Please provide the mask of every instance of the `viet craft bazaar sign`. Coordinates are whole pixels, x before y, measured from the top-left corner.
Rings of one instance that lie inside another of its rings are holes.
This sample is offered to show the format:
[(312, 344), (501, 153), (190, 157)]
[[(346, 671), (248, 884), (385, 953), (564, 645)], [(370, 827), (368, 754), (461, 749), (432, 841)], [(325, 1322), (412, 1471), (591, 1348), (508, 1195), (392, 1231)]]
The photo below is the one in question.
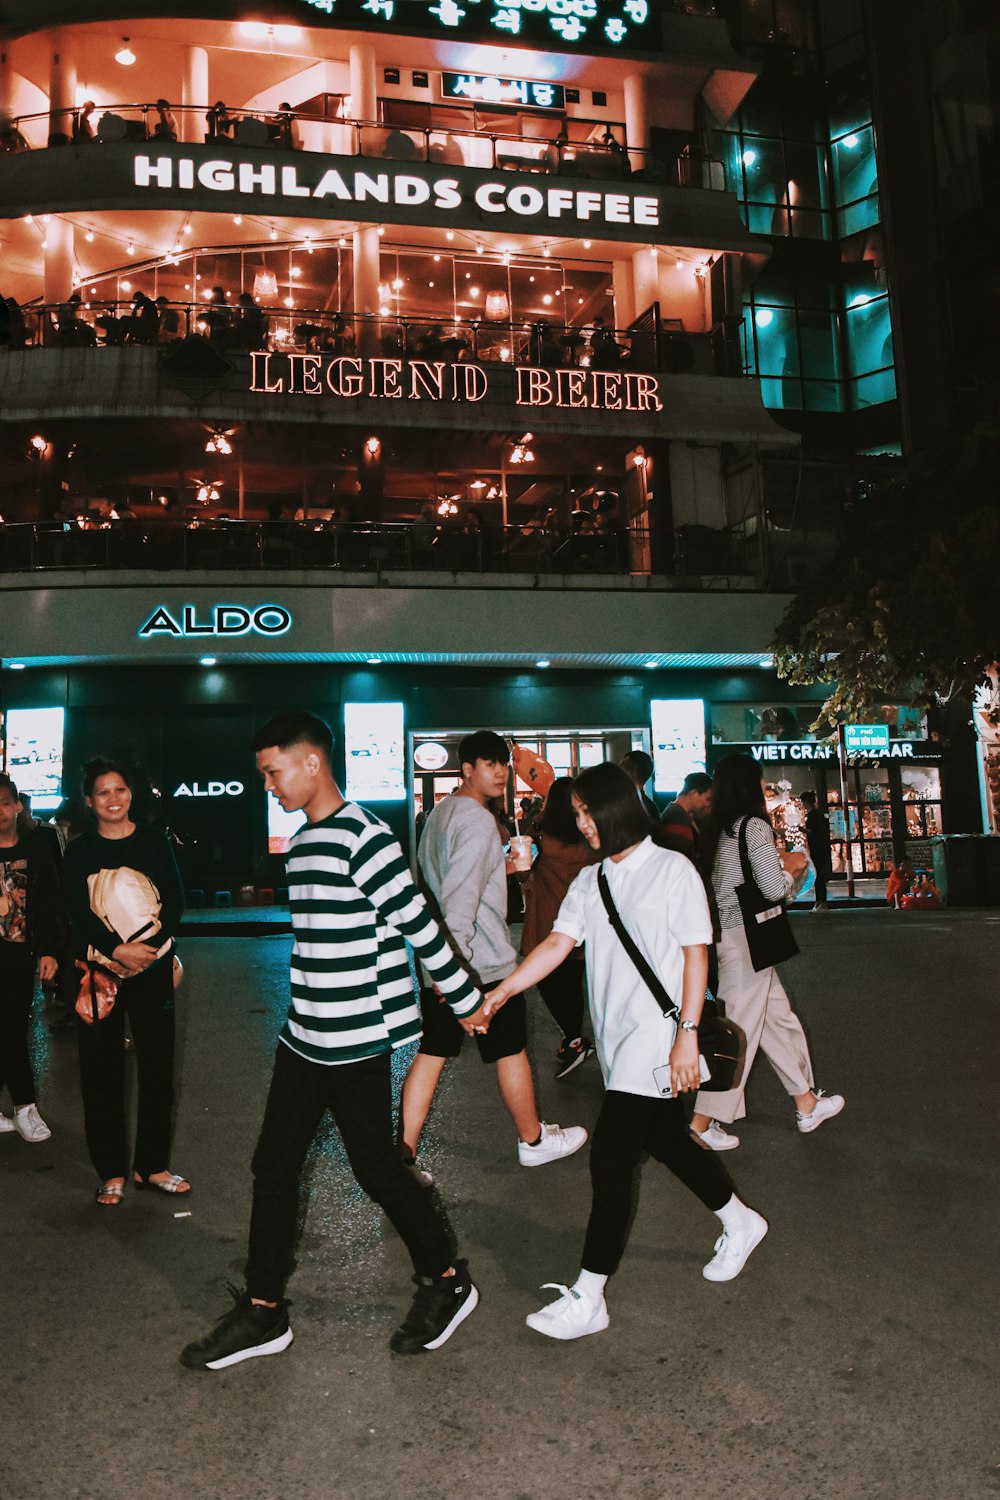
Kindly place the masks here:
[[(484, 400), (489, 390), (489, 377), (481, 365), (384, 358), (326, 357), (318, 355), (253, 352), (250, 392), (346, 398), (402, 399), (475, 403)], [(640, 412), (662, 412), (658, 377), (639, 373), (517, 367), (515, 403), (522, 406)]]

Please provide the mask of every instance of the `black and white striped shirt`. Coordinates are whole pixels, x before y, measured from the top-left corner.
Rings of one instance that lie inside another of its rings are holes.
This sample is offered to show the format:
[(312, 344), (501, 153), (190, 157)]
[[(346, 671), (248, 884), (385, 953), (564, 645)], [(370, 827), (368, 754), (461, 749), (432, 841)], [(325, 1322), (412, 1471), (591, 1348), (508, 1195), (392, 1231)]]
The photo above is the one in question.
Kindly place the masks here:
[(720, 922), (722, 929), (743, 927), (743, 919), (735, 888), (745, 882), (740, 860), (738, 838), (741, 825), (747, 822), (747, 846), (753, 877), (765, 899), (776, 903), (789, 895), (794, 887), (794, 878), (785, 871), (779, 859), (772, 829), (764, 819), (757, 817), (737, 820), (731, 836), (724, 828), (721, 835), (713, 866), (712, 877), (718, 908)]
[(408, 941), (458, 1017), (470, 1014), (481, 1004), (481, 996), (453, 952), (414, 883), (399, 844), (387, 826), (362, 807), (348, 801), (327, 819), (300, 828), (289, 845), (287, 865), (294, 944), (291, 959), (291, 1005), (280, 1039), (303, 1058), (324, 1064), (344, 1064), (394, 1049), (420, 1037), (420, 1017), (404, 939)]

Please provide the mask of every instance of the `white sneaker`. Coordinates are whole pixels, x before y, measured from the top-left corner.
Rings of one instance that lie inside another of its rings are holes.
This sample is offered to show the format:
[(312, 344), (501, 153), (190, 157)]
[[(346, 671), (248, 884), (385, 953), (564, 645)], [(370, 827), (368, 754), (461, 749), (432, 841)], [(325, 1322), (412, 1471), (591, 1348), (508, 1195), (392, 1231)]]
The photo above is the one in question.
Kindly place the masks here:
[(538, 1166), (573, 1154), (585, 1144), (589, 1135), (585, 1128), (577, 1126), (563, 1128), (555, 1124), (547, 1124), (544, 1120), (541, 1124), (541, 1139), (534, 1145), (523, 1142), (518, 1143), (518, 1154), (520, 1165), (527, 1167)]
[(10, 1116), (0, 1113), (0, 1134), (5, 1133), (16, 1133), (17, 1128), (15, 1122)]
[(738, 1227), (723, 1231), (716, 1243), (714, 1257), (703, 1269), (703, 1276), (710, 1281), (721, 1282), (732, 1280), (739, 1274), (752, 1252), (767, 1234), (769, 1226), (764, 1218), (751, 1209), (745, 1207), (745, 1218)]
[(714, 1151), (724, 1151), (736, 1148), (740, 1143), (738, 1137), (726, 1131), (719, 1122), (712, 1120), (704, 1132), (691, 1131), (692, 1135), (707, 1148)]
[(51, 1131), (40, 1116), (36, 1104), (32, 1103), (16, 1111), (14, 1122), (15, 1127), (24, 1140), (33, 1143), (39, 1143), (49, 1139), (51, 1135)]
[(838, 1115), (845, 1106), (845, 1099), (839, 1095), (826, 1096), (822, 1090), (817, 1090), (815, 1108), (809, 1113), (796, 1112), (797, 1129), (802, 1133), (808, 1133), (815, 1130), (826, 1120)]
[(578, 1290), (559, 1284), (544, 1284), (543, 1289), (554, 1289), (562, 1294), (556, 1301), (526, 1317), (526, 1324), (537, 1332), (558, 1340), (571, 1340), (606, 1330), (610, 1322), (603, 1294), (595, 1301)]

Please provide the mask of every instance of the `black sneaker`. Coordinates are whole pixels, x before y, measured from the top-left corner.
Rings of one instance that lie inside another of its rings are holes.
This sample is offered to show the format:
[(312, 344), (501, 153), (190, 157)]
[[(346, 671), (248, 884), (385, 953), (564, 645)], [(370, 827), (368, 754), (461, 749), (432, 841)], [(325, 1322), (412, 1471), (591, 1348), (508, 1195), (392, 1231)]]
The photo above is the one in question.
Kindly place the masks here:
[(570, 1040), (564, 1040), (557, 1052), (557, 1069), (555, 1075), (557, 1080), (567, 1076), (594, 1054), (594, 1046), (586, 1037), (581, 1037)]
[(185, 1347), (180, 1356), (180, 1362), (187, 1368), (197, 1370), (222, 1369), (247, 1359), (281, 1352), (292, 1342), (293, 1334), (288, 1321), (287, 1302), (281, 1301), (274, 1307), (254, 1305), (246, 1291), (239, 1292), (230, 1286), (235, 1306), (221, 1317), (212, 1332), (204, 1338)]
[(391, 1337), (390, 1347), (394, 1353), (411, 1354), (437, 1349), (444, 1344), (459, 1325), (475, 1308), (479, 1299), (477, 1289), (469, 1277), (465, 1261), (455, 1261), (455, 1275), (438, 1278), (413, 1276), (417, 1290), (408, 1316)]

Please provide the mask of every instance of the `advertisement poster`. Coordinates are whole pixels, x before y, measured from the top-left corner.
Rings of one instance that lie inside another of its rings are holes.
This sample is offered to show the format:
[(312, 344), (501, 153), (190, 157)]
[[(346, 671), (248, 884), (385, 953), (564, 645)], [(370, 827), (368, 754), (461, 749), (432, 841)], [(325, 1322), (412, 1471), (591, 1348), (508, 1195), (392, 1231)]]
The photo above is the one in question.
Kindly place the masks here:
[(56, 809), (62, 800), (64, 713), (62, 708), (10, 709), (6, 716), (7, 759), (6, 770), (21, 792), (30, 795), (33, 811), (47, 812)]
[(706, 742), (704, 701), (700, 699), (654, 700), (650, 703), (654, 766), (654, 789), (657, 794), (677, 794), (687, 773), (705, 770)]
[(346, 770), (345, 797), (362, 803), (405, 800), (404, 735), (403, 703), (398, 702), (346, 703), (344, 707), (344, 735)]

